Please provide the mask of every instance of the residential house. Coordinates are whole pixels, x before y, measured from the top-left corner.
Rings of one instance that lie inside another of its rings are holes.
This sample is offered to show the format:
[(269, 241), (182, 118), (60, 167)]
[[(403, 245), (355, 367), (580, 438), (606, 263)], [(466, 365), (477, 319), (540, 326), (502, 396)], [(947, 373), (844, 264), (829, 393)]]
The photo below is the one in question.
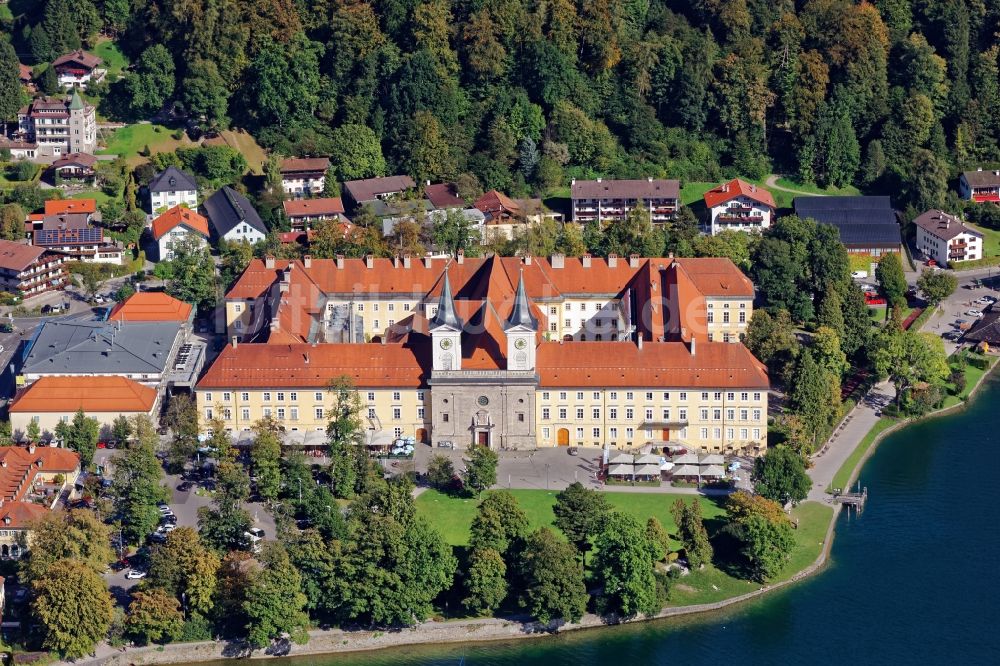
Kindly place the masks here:
[(150, 200), (150, 210), (153, 214), (181, 205), (193, 209), (198, 206), (198, 186), (195, 177), (173, 166), (169, 166), (153, 178), (148, 185), (148, 189)]
[(82, 153), (70, 153), (58, 159), (52, 164), (51, 169), (57, 177), (57, 181), (77, 181), (87, 183), (93, 183), (96, 178), (95, 165), (98, 159), (93, 155)]
[(152, 235), (156, 245), (158, 261), (167, 261), (174, 258), (174, 248), (182, 246), (189, 246), (198, 249), (207, 247), (210, 234), (208, 220), (194, 210), (178, 205), (171, 208), (153, 220), (152, 225)]
[(11, 139), (4, 136), (0, 136), (0, 150), (9, 150), (12, 160), (22, 160), (26, 159), (33, 160), (37, 157), (38, 143)]
[(19, 559), (31, 546), (31, 525), (54, 509), (62, 496), (71, 494), (81, 470), (80, 457), (76, 452), (57, 447), (39, 446), (31, 443), (26, 446), (0, 446), (0, 559)]
[(968, 171), (961, 174), (959, 182), (959, 191), (961, 198), (979, 203), (985, 202), (1000, 203), (1000, 170), (985, 170), (981, 167), (974, 171)]
[(284, 213), (290, 224), (292, 230), (307, 230), (313, 228), (319, 221), (337, 220), (343, 223), (348, 221), (344, 216), (345, 209), (341, 197), (287, 200), (283, 202)]
[(34, 93), (36, 89), (34, 82), (34, 77), (33, 70), (31, 66), (19, 63), (19, 82), (30, 92)]
[(983, 234), (967, 226), (957, 217), (939, 210), (929, 210), (912, 220), (916, 230), (916, 247), (921, 253), (941, 266), (948, 266), (957, 261), (973, 261), (983, 258), (983, 249), (984, 239)]
[(282, 180), (282, 186), (286, 195), (298, 198), (320, 194), (324, 191), (326, 174), (330, 164), (329, 158), (293, 158), (282, 160), (279, 170)]
[(495, 189), (485, 193), (474, 202), (473, 206), (483, 213), (487, 224), (505, 223), (516, 219), (521, 216), (520, 206), (510, 198)]
[(771, 193), (766, 190), (737, 178), (708, 190), (704, 195), (704, 201), (709, 214), (709, 233), (714, 236), (723, 230), (750, 231), (762, 232), (770, 226), (776, 210), (775, 202)]
[(20, 110), (18, 116), (20, 139), (25, 142), (39, 144), (36, 157), (51, 156), (58, 156), (70, 153), (95, 153), (97, 146), (96, 108), (83, 100), (75, 88), (69, 99), (60, 99), (48, 97), (36, 99)]
[(100, 57), (82, 50), (77, 50), (61, 56), (52, 62), (52, 66), (55, 70), (58, 77), (59, 84), (64, 88), (69, 89), (78, 87), (85, 90), (90, 82), (98, 83), (103, 80), (106, 74), (106, 70), (101, 68), (103, 61)]
[(43, 433), (54, 433), (58, 423), (71, 421), (78, 410), (82, 409), (88, 417), (96, 419), (105, 432), (109, 431), (115, 419), (121, 416), (132, 417), (138, 415), (146, 415), (155, 422), (158, 415), (159, 399), (157, 390), (122, 376), (48, 376), (39, 379), (17, 393), (9, 409), (12, 430), (16, 433), (25, 433), (31, 421), (35, 422)]
[(901, 231), (889, 197), (885, 196), (805, 196), (794, 198), (793, 203), (795, 212), (799, 217), (812, 219), (819, 223), (837, 227), (841, 241), (850, 254), (871, 256), (869, 272), (873, 274), (878, 258), (887, 253), (902, 254)]
[(735, 314), (726, 320), (731, 341), (739, 338), (735, 312), (752, 313), (753, 286), (728, 259), (518, 257), (452, 258), (345, 259), (255, 260), (226, 296), (227, 319), (234, 342), (225, 348), (198, 382), (195, 391), (200, 419), (221, 418), (229, 431), (249, 430), (258, 419), (272, 417), (289, 431), (324, 431), (335, 400), (328, 390), (329, 377), (347, 376), (358, 390), (367, 445), (378, 448), (406, 435), (435, 445), (511, 449), (579, 445), (630, 449), (671, 444), (702, 452), (760, 455), (767, 449), (767, 371), (744, 346), (710, 338), (708, 306), (717, 314), (711, 324), (722, 327), (721, 310)]
[(0, 290), (14, 294), (21, 294), (26, 297), (61, 288), (65, 287), (66, 275), (62, 265), (65, 259), (63, 255), (49, 251), (45, 248), (0, 239)]
[(599, 178), (595, 180), (573, 180), (571, 186), (572, 221), (582, 225), (595, 220), (602, 224), (617, 220), (623, 220), (631, 209), (640, 206), (647, 210), (653, 223), (663, 223), (673, 219), (679, 208), (679, 181), (648, 178), (644, 180), (610, 180)]
[(415, 182), (408, 176), (390, 176), (344, 182), (344, 195), (353, 208), (358, 208), (367, 203), (394, 198), (415, 187)]
[(458, 196), (456, 183), (444, 183), (432, 184), (428, 180), (424, 188), (424, 196), (431, 204), (435, 209), (444, 210), (459, 208), (457, 209), (463, 209), (467, 207), (466, 202)]
[(1000, 347), (1000, 309), (994, 305), (990, 305), (984, 312), (983, 316), (972, 323), (972, 325), (963, 335), (962, 342), (984, 345), (994, 351)]
[(62, 213), (43, 216), (40, 228), (35, 228), (32, 234), (32, 245), (65, 255), (67, 259), (89, 263), (98, 263), (123, 264), (124, 250), (110, 239), (105, 237), (104, 228), (92, 225), (92, 213)]
[(212, 238), (225, 240), (229, 242), (245, 241), (251, 244), (263, 241), (268, 233), (268, 229), (248, 199), (228, 186), (224, 186), (203, 202), (203, 210), (209, 219)]

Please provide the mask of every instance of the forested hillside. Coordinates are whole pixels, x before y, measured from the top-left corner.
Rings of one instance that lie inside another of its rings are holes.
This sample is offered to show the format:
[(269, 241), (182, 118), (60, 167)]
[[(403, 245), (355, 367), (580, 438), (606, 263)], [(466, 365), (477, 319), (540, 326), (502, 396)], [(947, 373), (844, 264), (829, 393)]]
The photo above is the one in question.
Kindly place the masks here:
[(485, 185), (510, 192), (552, 189), (575, 176), (666, 177), (705, 181), (736, 173), (753, 178), (774, 171), (796, 174), (803, 180), (889, 192), (920, 208), (943, 204), (948, 178), (960, 169), (1000, 160), (999, 0), (805, 0), (313, 0), (13, 0), (8, 25), (17, 52), (41, 63), (73, 48), (93, 46), (100, 32), (112, 36), (134, 65), (127, 75), (102, 93), (102, 114), (123, 119), (146, 117), (170, 103), (211, 125), (247, 127), (263, 145), (285, 154), (332, 154), (341, 179), (404, 171), (422, 179), (446, 179), (470, 171)]

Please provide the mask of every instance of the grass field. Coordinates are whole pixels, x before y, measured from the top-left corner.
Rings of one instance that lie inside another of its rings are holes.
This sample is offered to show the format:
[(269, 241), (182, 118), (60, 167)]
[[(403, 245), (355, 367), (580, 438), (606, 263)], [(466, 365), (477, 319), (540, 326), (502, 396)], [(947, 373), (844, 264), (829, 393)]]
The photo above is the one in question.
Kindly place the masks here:
[(128, 66), (129, 62), (127, 58), (113, 41), (106, 39), (98, 43), (92, 51), (96, 55), (104, 60), (104, 67), (108, 73), (108, 81), (113, 82), (117, 80)]
[(131, 166), (145, 162), (146, 158), (140, 155), (147, 145), (152, 152), (172, 152), (175, 148), (195, 145), (185, 135), (181, 140), (173, 139), (171, 130), (165, 126), (146, 123), (125, 126), (115, 131), (107, 138), (105, 149), (98, 151), (98, 154), (105, 154), (118, 155), (125, 158)]
[[(959, 395), (950, 395), (946, 396), (943, 406), (946, 408), (956, 405), (968, 398), (976, 385), (984, 375), (988, 373), (988, 369), (981, 369), (976, 367), (971, 364), (967, 364), (965, 368), (966, 384), (964, 389)], [(990, 362), (990, 370), (994, 367), (998, 358), (991, 356), (985, 356)], [(954, 385), (950, 383), (946, 384), (950, 389), (954, 389)]]
[(25, 184), (37, 183), (40, 177), (41, 169), (41, 165), (35, 165), (35, 172), (33, 177), (26, 181), (12, 180), (7, 177), (6, 173), (8, 168), (12, 168), (15, 163), (10, 163), (0, 162), (0, 189), (10, 189), (14, 188), (18, 185)]
[(983, 234), (984, 238), (983, 247), (983, 257), (987, 258), (1000, 256), (1000, 231), (977, 225), (972, 223), (966, 222), (967, 226)]
[[(792, 519), (799, 519), (798, 527), (794, 532), (796, 545), (780, 574), (773, 579), (770, 584), (786, 581), (815, 561), (820, 554), (833, 511), (832, 507), (815, 502), (805, 502), (792, 510)], [(676, 581), (671, 588), (671, 596), (668, 605), (672, 607), (716, 602), (758, 589), (761, 584), (736, 578), (713, 566), (708, 566)]]
[[(806, 185), (794, 182), (786, 178), (778, 178), (776, 184), (787, 188), (796, 190), (804, 194), (816, 194), (843, 195), (858, 194), (858, 189), (853, 187), (841, 188), (822, 188), (815, 185)], [(690, 205), (697, 202), (701, 202), (705, 192), (718, 184), (713, 182), (696, 182), (685, 183), (681, 189), (681, 205)], [(787, 192), (772, 187), (768, 187), (763, 180), (743, 179), (771, 192), (778, 208), (792, 208), (792, 200), (799, 194)]]
[(89, 190), (72, 195), (71, 199), (95, 199), (99, 207), (111, 200), (111, 197), (101, 190)]
[[(438, 530), (449, 544), (460, 546), (468, 544), (470, 525), (476, 513), (477, 499), (457, 498), (429, 489), (416, 498), (417, 511)], [(678, 580), (672, 588), (669, 606), (681, 606), (718, 601), (757, 589), (759, 584), (738, 579), (711, 565)], [(807, 502), (793, 510), (793, 518), (799, 519), (799, 527), (795, 531), (796, 546), (782, 572), (773, 582), (786, 580), (813, 562), (819, 554), (832, 513), (832, 508), (818, 503)], [(678, 497), (688, 501), (695, 496), (664, 493), (622, 493), (608, 492), (604, 495), (615, 508), (633, 516), (643, 523), (651, 516), (657, 517), (671, 536), (673, 550), (681, 546), (673, 537), (676, 527), (669, 508)], [(552, 509), (556, 493), (538, 490), (510, 490), (528, 517), (531, 529), (553, 524), (554, 516)], [(710, 535), (722, 525), (720, 518), (725, 514), (721, 499), (698, 496)]]
[[(462, 546), (468, 543), (470, 526), (475, 515), (478, 499), (453, 497), (435, 490), (426, 490), (416, 500), (417, 510), (431, 522), (449, 544)], [(606, 492), (606, 496), (614, 507), (637, 518), (643, 523), (651, 516), (656, 516), (671, 534), (676, 528), (669, 508), (678, 497), (690, 501), (691, 495), (660, 493), (624, 493)], [(511, 491), (528, 517), (531, 529), (552, 525), (554, 518), (552, 507), (555, 502), (556, 491), (516, 489)], [(720, 501), (699, 495), (705, 519), (715, 518), (725, 513)]]
[(241, 130), (237, 131), (227, 130), (220, 133), (219, 137), (221, 141), (216, 139), (206, 140), (205, 145), (227, 145), (241, 153), (247, 161), (250, 171), (255, 174), (263, 174), (263, 166), (267, 157), (263, 148), (259, 146), (253, 137), (246, 132)]

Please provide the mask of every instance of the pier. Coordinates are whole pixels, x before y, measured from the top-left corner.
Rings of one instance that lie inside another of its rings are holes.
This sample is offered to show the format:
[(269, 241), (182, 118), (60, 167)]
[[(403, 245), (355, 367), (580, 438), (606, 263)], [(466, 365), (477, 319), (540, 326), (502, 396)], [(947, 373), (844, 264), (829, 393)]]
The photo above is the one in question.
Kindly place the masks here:
[(867, 487), (865, 487), (856, 492), (851, 492), (843, 493), (834, 491), (833, 502), (836, 503), (853, 507), (859, 512), (863, 510), (868, 496)]

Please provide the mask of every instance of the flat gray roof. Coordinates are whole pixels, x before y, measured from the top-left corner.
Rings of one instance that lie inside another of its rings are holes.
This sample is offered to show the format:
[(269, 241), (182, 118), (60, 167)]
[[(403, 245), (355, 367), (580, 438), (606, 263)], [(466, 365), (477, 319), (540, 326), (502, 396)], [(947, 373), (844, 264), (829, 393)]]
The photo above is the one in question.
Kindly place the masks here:
[(51, 321), (44, 324), (36, 337), (22, 368), (23, 374), (159, 374), (163, 372), (180, 328), (180, 322), (121, 322), (120, 328), (117, 322), (71, 321)]

